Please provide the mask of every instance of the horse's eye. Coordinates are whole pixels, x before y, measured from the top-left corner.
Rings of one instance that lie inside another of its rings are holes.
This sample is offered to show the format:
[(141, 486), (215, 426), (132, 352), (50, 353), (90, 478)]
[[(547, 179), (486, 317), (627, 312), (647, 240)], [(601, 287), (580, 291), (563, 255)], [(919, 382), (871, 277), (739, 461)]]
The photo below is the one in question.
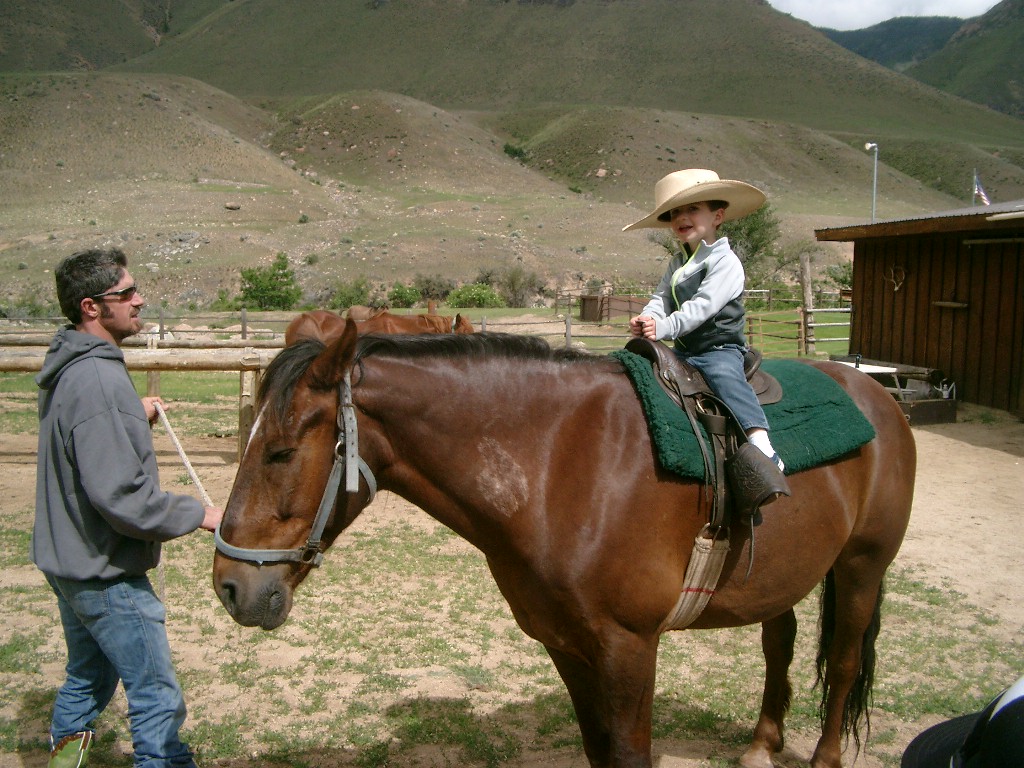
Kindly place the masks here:
[(276, 463), (288, 463), (291, 459), (295, 452), (295, 448), (287, 448), (283, 449), (270, 451), (266, 454), (265, 463), (271, 464)]

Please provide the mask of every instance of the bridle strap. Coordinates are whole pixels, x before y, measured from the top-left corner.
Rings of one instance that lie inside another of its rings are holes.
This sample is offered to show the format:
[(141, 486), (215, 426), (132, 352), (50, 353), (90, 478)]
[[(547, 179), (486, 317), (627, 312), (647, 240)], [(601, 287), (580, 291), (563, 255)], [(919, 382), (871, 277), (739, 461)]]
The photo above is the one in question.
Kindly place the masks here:
[[(346, 492), (353, 493), (358, 492), (359, 480), (359, 472), (366, 463), (361, 463), (358, 452), (357, 422), (353, 403), (350, 371), (346, 371), (339, 395), (339, 405), (337, 419), (340, 432), (344, 437), (344, 459), (346, 467)], [(373, 483), (374, 488), (371, 492), (370, 496), (371, 502), (375, 492), (375, 483)], [(337, 445), (335, 450), (336, 458), (339, 454)]]
[(335, 459), (309, 535), (304, 545), (293, 549), (252, 549), (234, 546), (226, 542), (221, 535), (221, 523), (217, 527), (214, 533), (215, 548), (223, 554), (238, 560), (254, 562), (258, 565), (269, 562), (293, 562), (306, 563), (318, 568), (323, 559), (322, 536), (332, 512), (336, 506), (343, 472), (346, 478), (346, 493), (358, 493), (360, 474), (366, 482), (369, 494), (367, 505), (375, 498), (377, 487), (375, 477), (366, 462), (359, 456), (357, 426), (352, 397), (350, 373), (347, 371), (339, 391), (339, 404), (337, 421), (341, 437), (335, 447)]

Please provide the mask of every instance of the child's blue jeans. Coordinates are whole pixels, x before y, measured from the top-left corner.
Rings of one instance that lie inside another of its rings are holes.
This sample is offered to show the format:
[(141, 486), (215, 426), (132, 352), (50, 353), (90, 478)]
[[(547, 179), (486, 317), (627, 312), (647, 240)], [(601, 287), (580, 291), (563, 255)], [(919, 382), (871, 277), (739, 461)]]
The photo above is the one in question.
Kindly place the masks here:
[(683, 359), (698, 369), (702, 374), (715, 395), (721, 399), (732, 411), (744, 432), (757, 428), (768, 429), (768, 423), (763, 410), (755, 394), (744, 373), (743, 360), (746, 348), (735, 344), (726, 344), (695, 355), (678, 355)]

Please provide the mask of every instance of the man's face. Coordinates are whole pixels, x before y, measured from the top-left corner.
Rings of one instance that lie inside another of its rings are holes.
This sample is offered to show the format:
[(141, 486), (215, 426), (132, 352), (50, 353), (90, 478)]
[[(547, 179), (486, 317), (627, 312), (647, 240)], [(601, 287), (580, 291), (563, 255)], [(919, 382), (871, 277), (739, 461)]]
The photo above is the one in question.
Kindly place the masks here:
[(145, 303), (141, 295), (135, 288), (135, 281), (126, 270), (121, 279), (112, 287), (100, 295), (92, 298), (100, 308), (99, 323), (118, 342), (142, 331), (142, 323), (139, 314)]

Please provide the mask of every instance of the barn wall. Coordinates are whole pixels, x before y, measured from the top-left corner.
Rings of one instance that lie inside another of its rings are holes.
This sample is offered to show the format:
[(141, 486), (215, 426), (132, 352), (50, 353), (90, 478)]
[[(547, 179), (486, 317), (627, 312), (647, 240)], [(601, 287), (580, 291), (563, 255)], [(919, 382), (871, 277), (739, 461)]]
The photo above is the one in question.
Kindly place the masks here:
[(956, 384), (958, 399), (1018, 413), (1024, 413), (1024, 244), (1020, 238), (961, 232), (955, 233), (860, 239), (855, 244), (850, 352), (871, 359), (939, 369)]

